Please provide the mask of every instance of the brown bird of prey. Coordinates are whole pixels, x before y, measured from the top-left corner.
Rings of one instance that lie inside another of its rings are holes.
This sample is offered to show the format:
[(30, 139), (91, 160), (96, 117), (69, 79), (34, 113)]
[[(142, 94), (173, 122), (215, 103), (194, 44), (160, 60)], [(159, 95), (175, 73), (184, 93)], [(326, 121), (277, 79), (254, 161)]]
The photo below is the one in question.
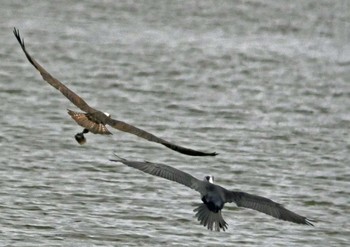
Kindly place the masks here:
[(234, 203), (239, 207), (244, 207), (259, 211), (266, 214), (281, 220), (293, 222), (293, 223), (309, 225), (313, 226), (310, 219), (295, 213), (287, 209), (280, 204), (261, 196), (251, 194), (244, 192), (228, 190), (218, 185), (212, 183), (214, 182), (214, 176), (205, 176), (203, 181), (194, 177), (189, 174), (164, 164), (146, 162), (132, 161), (121, 158), (117, 156), (119, 159), (111, 159), (111, 161), (120, 162), (130, 167), (135, 168), (149, 174), (167, 179), (179, 183), (199, 192), (203, 203), (197, 205), (198, 207), (194, 209), (196, 216), (202, 225), (207, 226), (208, 230), (213, 230), (215, 224), (215, 230), (218, 231), (227, 229), (227, 224), (223, 218), (221, 212), (225, 203)]
[(21, 39), (18, 29), (14, 28), (13, 32), (27, 58), (32, 65), (39, 71), (43, 79), (59, 91), (76, 106), (81, 109), (84, 113), (68, 110), (68, 114), (76, 121), (76, 123), (84, 128), (82, 132), (75, 135), (75, 138), (79, 144), (84, 144), (86, 141), (84, 134), (90, 132), (96, 134), (111, 135), (111, 132), (107, 129), (106, 124), (116, 129), (136, 135), (149, 141), (161, 144), (173, 150), (186, 155), (197, 156), (214, 156), (218, 154), (216, 152), (210, 153), (198, 151), (180, 146), (167, 141), (136, 127), (124, 122), (112, 118), (107, 114), (95, 109), (87, 104), (83, 99), (71, 90), (45, 70), (27, 51), (24, 43), (24, 39)]

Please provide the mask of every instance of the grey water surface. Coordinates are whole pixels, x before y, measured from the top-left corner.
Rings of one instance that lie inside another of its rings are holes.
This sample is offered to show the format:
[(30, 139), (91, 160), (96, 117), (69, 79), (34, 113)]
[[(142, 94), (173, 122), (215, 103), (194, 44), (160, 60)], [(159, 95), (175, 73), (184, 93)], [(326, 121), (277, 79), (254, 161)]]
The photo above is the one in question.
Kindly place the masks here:
[[(350, 2), (346, 0), (275, 1), (271, 0), (221, 1), (17, 1), (3, 0), (0, 11), (0, 105), (0, 246), (350, 246)], [(114, 152), (125, 158), (165, 163), (200, 178), (208, 174), (215, 176), (217, 183), (227, 188), (240, 190), (267, 197), (281, 203), (291, 210), (316, 220), (315, 227), (303, 226), (277, 220), (261, 213), (227, 204), (222, 213), (230, 228), (225, 232), (210, 232), (194, 219), (193, 204), (200, 201), (199, 194), (179, 184), (148, 175), (120, 164), (110, 162)], [(25, 40), (28, 51), (53, 75), (79, 94), (90, 104), (122, 120), (183, 146), (220, 153), (217, 157), (192, 157), (179, 154), (162, 146), (116, 130), (109, 137), (87, 134), (87, 145), (79, 146), (72, 136), (82, 129), (66, 114), (66, 108), (77, 109), (56, 90), (46, 83), (26, 59), (12, 33), (13, 27), (17, 27)]]

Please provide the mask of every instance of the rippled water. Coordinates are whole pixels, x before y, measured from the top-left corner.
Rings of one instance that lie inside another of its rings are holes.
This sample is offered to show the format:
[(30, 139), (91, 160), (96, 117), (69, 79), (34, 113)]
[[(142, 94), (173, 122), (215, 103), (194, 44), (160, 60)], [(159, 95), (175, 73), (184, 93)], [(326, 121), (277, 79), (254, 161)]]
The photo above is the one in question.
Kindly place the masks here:
[[(349, 165), (350, 135), (350, 4), (347, 0), (329, 1), (156, 1), (141, 3), (134, 1), (105, 1), (68, 1), (3, 1), (0, 12), (1, 56), (0, 101), (1, 105), (0, 156), (0, 246), (160, 246), (165, 245), (184, 246), (348, 246), (350, 238), (350, 170)], [(258, 212), (229, 205), (222, 211), (229, 226), (228, 232), (210, 232), (196, 222), (193, 211), (193, 204), (200, 201), (198, 193), (182, 186), (109, 161), (114, 152), (125, 158), (166, 163), (200, 178), (208, 174), (215, 175), (217, 183), (227, 188), (237, 189), (268, 197), (303, 215), (318, 220), (314, 228), (279, 221)], [(207, 151), (218, 151), (220, 156), (203, 158), (185, 156), (128, 134), (116, 131), (112, 137), (87, 135), (88, 145), (79, 146), (72, 136), (81, 129), (66, 114), (66, 108), (75, 109), (60, 93), (47, 84), (27, 61), (12, 33), (15, 25), (25, 39), (29, 52), (55, 76), (86, 99), (90, 104), (110, 113), (116, 118), (129, 122), (178, 144)]]

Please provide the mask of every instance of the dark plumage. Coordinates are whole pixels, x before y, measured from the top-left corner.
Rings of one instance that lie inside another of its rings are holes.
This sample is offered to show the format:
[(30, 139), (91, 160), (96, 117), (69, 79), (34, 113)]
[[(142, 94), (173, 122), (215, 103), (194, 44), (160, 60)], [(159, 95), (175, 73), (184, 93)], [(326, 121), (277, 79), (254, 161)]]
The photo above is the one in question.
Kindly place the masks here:
[(289, 221), (295, 223), (309, 225), (313, 226), (310, 219), (295, 213), (285, 208), (280, 204), (273, 201), (267, 198), (243, 192), (228, 190), (218, 185), (212, 183), (214, 177), (206, 176), (203, 181), (197, 179), (189, 174), (169, 166), (162, 164), (147, 162), (130, 161), (122, 158), (114, 159), (110, 161), (120, 162), (126, 165), (137, 169), (149, 174), (161, 177), (184, 185), (199, 192), (201, 194), (202, 204), (198, 204), (195, 210), (198, 221), (209, 229), (218, 231), (227, 229), (227, 224), (224, 220), (221, 213), (225, 203), (235, 202), (238, 207), (250, 208), (282, 220)]
[(83, 132), (77, 134), (75, 137), (80, 144), (84, 144), (86, 141), (84, 134), (90, 132), (97, 134), (109, 135), (112, 133), (107, 129), (106, 124), (116, 129), (133, 134), (149, 141), (161, 144), (173, 150), (186, 155), (197, 156), (214, 156), (218, 154), (214, 152), (210, 153), (198, 151), (177, 145), (160, 138), (152, 134), (127, 123), (112, 118), (104, 113), (89, 106), (83, 99), (46, 71), (35, 59), (30, 56), (25, 47), (24, 40), (21, 38), (18, 30), (14, 28), (13, 32), (20, 45), (28, 60), (40, 73), (43, 79), (59, 91), (76, 106), (81, 109), (85, 113), (80, 113), (68, 110), (69, 115), (81, 126), (84, 127)]

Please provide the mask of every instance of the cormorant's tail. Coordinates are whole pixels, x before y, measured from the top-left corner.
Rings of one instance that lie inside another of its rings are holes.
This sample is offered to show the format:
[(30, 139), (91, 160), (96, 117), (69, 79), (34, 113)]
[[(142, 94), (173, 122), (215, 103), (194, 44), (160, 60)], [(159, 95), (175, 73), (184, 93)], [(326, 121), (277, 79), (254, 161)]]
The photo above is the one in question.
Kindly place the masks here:
[(216, 231), (220, 231), (220, 227), (224, 232), (226, 230), (228, 225), (223, 218), (220, 210), (216, 213), (209, 210), (207, 206), (203, 203), (202, 204), (198, 204), (198, 207), (194, 209), (194, 212), (198, 212), (195, 215), (203, 226), (208, 226), (206, 227), (210, 230), (214, 230), (213, 229), (215, 223), (215, 229)]

